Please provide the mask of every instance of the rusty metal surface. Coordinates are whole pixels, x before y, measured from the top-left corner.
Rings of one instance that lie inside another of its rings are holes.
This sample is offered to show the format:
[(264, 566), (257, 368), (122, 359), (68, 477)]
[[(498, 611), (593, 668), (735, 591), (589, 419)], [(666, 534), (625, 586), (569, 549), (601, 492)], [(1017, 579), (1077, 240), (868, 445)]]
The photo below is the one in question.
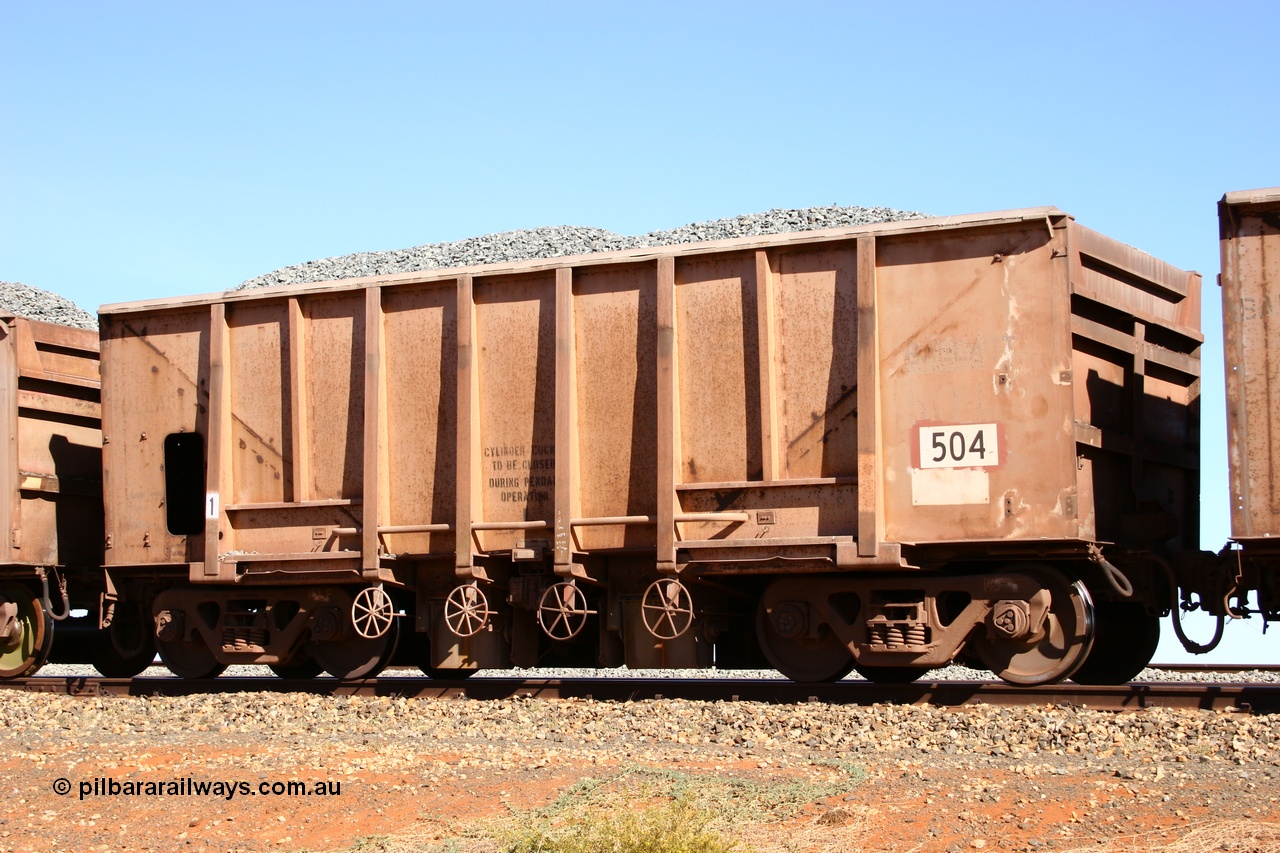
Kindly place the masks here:
[[(103, 377), (104, 497), (108, 546), (105, 557), (107, 566), (170, 563), (203, 559), (203, 541), (182, 533), (169, 533), (166, 517), (169, 506), (164, 502), (165, 438), (176, 433), (208, 438), (210, 312), (207, 307), (202, 311), (169, 312), (147, 317), (102, 317), (100, 329), (103, 362), (109, 366)], [(196, 501), (202, 501), (205, 490), (201, 481), (197, 487)], [(203, 508), (196, 506), (196, 520), (204, 518)], [(202, 482), (204, 470), (193, 471)], [(204, 449), (199, 449), (199, 461), (203, 463)]]
[(1275, 414), (1280, 408), (1280, 331), (1275, 324), (1280, 301), (1280, 188), (1227, 193), (1219, 205), (1228, 424), (1228, 455), (1230, 472), (1232, 537), (1240, 541), (1280, 537), (1280, 435)]
[(3, 495), (0, 499), (0, 563), (28, 566), (99, 566), (102, 547), (102, 494), (98, 340), (95, 332), (13, 317), (0, 317), (0, 441), (8, 454), (0, 479)]
[(1062, 509), (1075, 489), (1075, 448), (1071, 434), (1071, 385), (1061, 377), (1070, 367), (1070, 342), (1064, 323), (1069, 316), (1064, 257), (1054, 256), (1054, 248), (1063, 248), (1064, 238), (1040, 220), (974, 234), (925, 235), (877, 246), (878, 311), (882, 447), (886, 476), (899, 475), (885, 486), (885, 537), (904, 542), (1001, 540), (1031, 537), (1060, 540), (1078, 537), (1077, 516)]
[[(404, 583), (482, 576), (500, 561), (549, 559), (562, 576), (593, 554), (647, 551), (664, 570), (743, 571), (765, 559), (785, 559), (796, 569), (902, 567), (900, 546), (1004, 543), (1177, 542), (1193, 546), (1198, 478), (1199, 278), (1085, 229), (1054, 208), (786, 235), (117, 306), (103, 308), (107, 380), (109, 565), (190, 567), (194, 581), (285, 582), (292, 568)], [(209, 443), (202, 487), (181, 499), (204, 530), (176, 530), (166, 512), (164, 439), (189, 432)]]
[(1080, 490), (1077, 499), (1084, 536), (1137, 548), (1164, 547), (1198, 549), (1199, 511), (1200, 326), (1200, 276), (1182, 271), (1119, 242), (1073, 223), (1071, 230), (1073, 380), (1076, 401), (1075, 430), (1079, 450)]
[(879, 685), (862, 682), (810, 685), (774, 680), (646, 679), (531, 679), (475, 678), (466, 680), (390, 677), (361, 681), (340, 681), (329, 678), (298, 680), (274, 678), (222, 678), (203, 680), (168, 678), (113, 679), (81, 677), (36, 677), (0, 682), (0, 688), (80, 696), (171, 696), (207, 693), (304, 693), (339, 696), (388, 696), (427, 699), (503, 700), (517, 696), (546, 699), (592, 699), (602, 701), (633, 701), (674, 699), (792, 704), (812, 702), (846, 705), (893, 704), (925, 704), (938, 706), (991, 705), (1063, 705), (1102, 710), (1129, 711), (1152, 707), (1223, 711), (1234, 709), (1255, 713), (1280, 713), (1280, 685), (1140, 683), (1114, 687), (1083, 686), (1069, 683), (1033, 688), (974, 682), (925, 682), (907, 685)]

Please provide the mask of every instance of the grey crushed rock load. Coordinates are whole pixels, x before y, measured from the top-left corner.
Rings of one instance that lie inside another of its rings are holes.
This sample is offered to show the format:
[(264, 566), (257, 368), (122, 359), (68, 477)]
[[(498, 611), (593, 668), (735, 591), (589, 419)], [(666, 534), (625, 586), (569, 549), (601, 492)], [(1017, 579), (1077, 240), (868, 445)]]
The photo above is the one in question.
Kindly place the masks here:
[(31, 319), (79, 328), (97, 330), (98, 326), (96, 317), (60, 295), (17, 282), (0, 282), (0, 311), (9, 312)]
[(828, 206), (799, 209), (782, 209), (681, 226), (674, 229), (652, 232), (639, 236), (624, 236), (604, 229), (575, 226), (553, 226), (497, 233), (455, 241), (380, 252), (362, 252), (289, 266), (243, 282), (236, 289), (295, 284), (498, 263), (670, 245), (923, 218), (925, 214), (880, 207)]

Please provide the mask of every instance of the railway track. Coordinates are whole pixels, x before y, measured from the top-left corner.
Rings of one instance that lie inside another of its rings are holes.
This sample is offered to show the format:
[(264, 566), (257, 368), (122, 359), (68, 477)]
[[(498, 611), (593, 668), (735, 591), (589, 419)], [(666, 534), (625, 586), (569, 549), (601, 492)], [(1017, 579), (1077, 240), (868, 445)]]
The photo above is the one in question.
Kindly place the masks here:
[(106, 696), (177, 696), (204, 693), (301, 693), (338, 696), (422, 698), (491, 701), (517, 697), (614, 701), (677, 699), (792, 704), (810, 702), (851, 705), (895, 703), (958, 706), (977, 704), (1013, 706), (1053, 704), (1122, 711), (1156, 707), (1261, 713), (1280, 713), (1280, 684), (1177, 682), (1137, 682), (1119, 686), (1089, 686), (1067, 683), (1031, 688), (1015, 687), (1001, 683), (965, 681), (924, 681), (903, 686), (851, 681), (823, 684), (805, 684), (773, 679), (520, 678), (484, 677), (465, 680), (434, 679), (391, 675), (374, 679), (341, 681), (333, 678), (287, 679), (272, 677), (224, 677), (203, 680), (162, 677), (111, 678), (84, 676), (39, 676), (0, 682), (0, 688), (85, 697)]

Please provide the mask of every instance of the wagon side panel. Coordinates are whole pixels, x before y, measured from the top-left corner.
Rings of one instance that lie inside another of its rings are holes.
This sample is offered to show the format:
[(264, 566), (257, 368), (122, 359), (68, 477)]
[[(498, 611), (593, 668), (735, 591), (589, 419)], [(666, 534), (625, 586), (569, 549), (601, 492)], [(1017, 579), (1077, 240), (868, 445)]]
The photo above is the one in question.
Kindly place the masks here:
[(210, 310), (204, 309), (166, 311), (143, 315), (103, 315), (101, 330), (103, 370), (104, 495), (108, 544), (105, 563), (110, 566), (184, 563), (204, 559), (205, 505), (205, 467), (209, 418), (210, 366), (209, 362)]
[[(575, 526), (574, 539), (581, 551), (655, 547), (655, 525), (638, 519), (656, 518), (657, 402), (657, 318), (655, 265), (651, 263), (581, 268), (574, 271), (572, 285), (574, 391), (571, 415), (576, 476), (573, 515), (585, 523)], [(631, 519), (630, 523), (603, 524), (602, 519)]]
[(676, 257), (673, 290), (675, 401), (673, 418), (677, 500), (673, 513), (680, 545), (705, 560), (717, 560), (720, 546), (746, 546), (796, 558), (813, 553), (793, 550), (852, 542), (858, 531), (858, 254), (855, 241), (795, 241), (786, 246)]
[[(523, 546), (548, 548), (555, 502), (556, 424), (556, 285), (554, 273), (479, 278), (474, 282), (475, 363), (478, 424), (473, 425), (478, 446), (476, 484), (479, 490), (477, 523), (513, 525), (505, 529), (476, 530), (476, 539), (482, 552), (506, 551)], [(527, 528), (525, 523), (538, 523), (536, 528)]]
[(455, 541), (448, 529), (455, 522), (457, 398), (457, 319), (455, 282), (448, 281), (426, 285), (387, 289), (383, 291), (386, 377), (383, 386), (383, 433), (386, 505), (382, 514), (386, 526), (402, 532), (384, 533), (387, 550), (399, 554), (453, 554)]

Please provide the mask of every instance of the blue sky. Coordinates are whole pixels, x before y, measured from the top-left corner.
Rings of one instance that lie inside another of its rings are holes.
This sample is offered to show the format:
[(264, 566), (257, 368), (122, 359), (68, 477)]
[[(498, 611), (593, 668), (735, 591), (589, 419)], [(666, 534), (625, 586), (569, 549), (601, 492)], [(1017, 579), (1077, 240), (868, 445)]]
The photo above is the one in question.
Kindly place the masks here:
[[(1216, 550), (1228, 538), (1215, 203), (1225, 191), (1279, 185), (1275, 49), (1280, 29), (1280, 3), (1200, 3), (579, 3), (298, 3), (0, 2), (0, 276), (61, 293), (84, 305), (220, 290), (280, 266), (357, 251), (391, 249), (525, 227), (574, 223), (633, 233), (772, 208), (833, 204), (882, 205), (943, 215), (1055, 204), (1089, 226), (1205, 276), (1203, 547)], [(1256, 619), (1233, 626), (1218, 658), (1280, 662), (1280, 640)], [(1178, 658), (1167, 635), (1157, 659)]]

